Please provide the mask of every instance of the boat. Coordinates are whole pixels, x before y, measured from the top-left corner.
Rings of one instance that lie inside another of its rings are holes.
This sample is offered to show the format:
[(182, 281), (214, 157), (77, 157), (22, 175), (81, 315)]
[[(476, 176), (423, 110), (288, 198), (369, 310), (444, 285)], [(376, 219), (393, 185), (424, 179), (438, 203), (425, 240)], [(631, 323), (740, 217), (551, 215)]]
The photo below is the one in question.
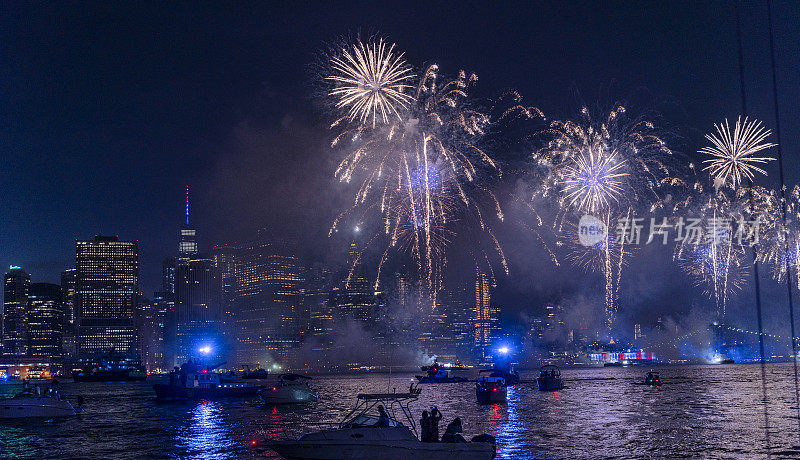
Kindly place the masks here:
[(262, 368), (258, 368), (254, 370), (250, 370), (249, 366), (246, 365), (241, 377), (243, 379), (265, 379), (269, 378), (269, 374), (266, 370)]
[(735, 362), (733, 359), (729, 358), (724, 358), (719, 361), (719, 364), (735, 364)]
[(657, 372), (649, 371), (644, 381), (645, 386), (646, 385), (655, 386), (660, 386), (661, 384), (659, 373)]
[(470, 370), (470, 367), (458, 361), (452, 364), (448, 363), (439, 363), (438, 361), (434, 361), (434, 362), (431, 366), (424, 365), (419, 367), (423, 371), (427, 371), (431, 368), (437, 368), (441, 367), (453, 371), (466, 371)]
[(518, 384), (521, 380), (519, 374), (510, 366), (506, 369), (500, 369), (496, 367), (491, 370), (493, 370), (502, 373), (502, 376), (508, 386), (512, 386)]
[(479, 371), (478, 379), (476, 381), (476, 395), (478, 402), (482, 404), (495, 403), (502, 403), (506, 402), (507, 392), (507, 384), (502, 371), (493, 369)]
[(79, 363), (79, 367), (70, 371), (74, 382), (112, 382), (145, 381), (147, 376), (146, 371), (139, 360), (125, 357), (107, 354), (88, 360), (84, 363)]
[(563, 389), (563, 381), (560, 376), (560, 371), (558, 367), (553, 365), (545, 365), (540, 368), (540, 373), (537, 379), (538, 391), (555, 391)]
[(190, 361), (181, 365), (179, 370), (169, 372), (169, 384), (154, 384), (153, 387), (159, 400), (170, 400), (213, 399), (229, 397), (255, 396), (263, 386), (250, 383), (237, 378), (233, 372), (227, 373), (214, 372), (215, 369), (224, 364), (224, 362), (214, 366), (203, 366), (197, 361)]
[[(343, 419), (338, 425), (333, 428), (308, 433), (295, 440), (269, 441), (264, 444), (286, 459), (343, 460), (404, 460), (412, 458), (426, 459), (447, 456), (464, 460), (488, 460), (494, 458), (496, 449), (494, 439), (488, 435), (481, 435), (473, 438), (472, 442), (451, 443), (435, 442), (422, 442), (418, 436), (416, 424), (408, 405), (419, 397), (420, 391), (412, 387), (408, 393), (358, 394), (356, 405)], [(398, 416), (405, 417), (406, 425), (398, 421)], [(379, 414), (383, 408), (383, 414), (375, 415), (376, 408)]]
[(258, 391), (258, 395), (263, 400), (265, 404), (286, 404), (316, 402), (318, 399), (318, 394), (310, 385), (311, 378), (307, 376), (291, 373), (288, 373), (279, 375), (278, 382), (271, 386), (269, 385)]
[(610, 362), (606, 362), (602, 365), (605, 367), (621, 367), (624, 365), (619, 361), (612, 361)]
[(44, 390), (40, 387), (34, 388), (26, 388), (20, 393), (10, 398), (0, 399), (0, 419), (45, 418), (54, 418), (75, 416), (82, 412), (82, 398), (78, 397), (78, 406), (77, 410), (57, 389), (52, 387)]
[(427, 370), (426, 375), (419, 375), (415, 376), (420, 383), (455, 383), (468, 382), (469, 379), (457, 376), (451, 376), (448, 371), (437, 366), (430, 366)]

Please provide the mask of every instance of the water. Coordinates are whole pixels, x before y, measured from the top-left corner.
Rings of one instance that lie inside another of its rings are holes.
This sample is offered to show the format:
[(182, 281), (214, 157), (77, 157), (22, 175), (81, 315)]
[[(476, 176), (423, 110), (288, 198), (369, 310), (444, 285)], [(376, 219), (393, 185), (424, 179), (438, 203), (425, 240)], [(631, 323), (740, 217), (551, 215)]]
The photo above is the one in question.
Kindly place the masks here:
[[(480, 406), (476, 402), (473, 383), (424, 385), (422, 395), (412, 407), (416, 416), (431, 405), (437, 405), (444, 416), (439, 432), (456, 416), (463, 418), (465, 435), (487, 432), (497, 437), (499, 458), (662, 458), (666, 457), (709, 458), (800, 458), (800, 446), (792, 364), (771, 364), (767, 366), (770, 450), (766, 439), (759, 365), (688, 366), (659, 368), (664, 385), (659, 389), (632, 384), (642, 380), (647, 368), (594, 368), (561, 370), (568, 388), (556, 393), (537, 392), (533, 372), (523, 372), (524, 383), (509, 389), (507, 405)], [(406, 391), (412, 374), (329, 376), (314, 379), (322, 398), (317, 404), (303, 407), (261, 407), (250, 399), (199, 403), (156, 403), (150, 383), (63, 383), (64, 393), (86, 397), (86, 413), (74, 420), (0, 423), (0, 457), (5, 458), (115, 458), (126, 459), (165, 458), (219, 459), (265, 457), (248, 446), (252, 439), (295, 437), (319, 423), (337, 420), (349, 410), (358, 392), (384, 392), (389, 388)], [(19, 390), (19, 385), (0, 385), (0, 394), (9, 395)]]

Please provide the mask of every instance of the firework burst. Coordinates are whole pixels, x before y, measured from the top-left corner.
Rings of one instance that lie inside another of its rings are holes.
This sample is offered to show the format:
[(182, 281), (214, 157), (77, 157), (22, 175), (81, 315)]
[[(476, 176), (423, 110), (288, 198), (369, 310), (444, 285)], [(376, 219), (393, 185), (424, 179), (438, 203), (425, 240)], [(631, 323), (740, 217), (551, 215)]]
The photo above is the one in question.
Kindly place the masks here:
[(723, 123), (715, 124), (716, 134), (706, 134), (706, 139), (713, 145), (702, 148), (699, 152), (709, 155), (713, 158), (702, 161), (708, 164), (703, 170), (708, 170), (715, 181), (715, 186), (728, 185), (735, 189), (746, 179), (753, 180), (756, 172), (766, 176), (766, 172), (757, 165), (775, 161), (775, 158), (763, 156), (759, 157), (753, 155), (759, 152), (777, 145), (765, 141), (772, 131), (764, 128), (761, 122), (757, 120), (750, 121), (745, 117), (743, 122), (739, 116), (732, 132), (727, 119)]
[[(582, 108), (580, 120), (574, 121), (555, 121), (541, 134), (549, 137), (546, 145), (534, 153), (534, 159), (543, 173), (540, 185), (534, 193), (534, 199), (556, 200), (557, 206), (554, 227), (557, 234), (570, 235), (570, 226), (565, 224), (567, 217), (576, 218), (585, 213), (591, 214), (604, 222), (607, 229), (614, 228), (617, 218), (632, 218), (637, 210), (649, 208), (661, 200), (659, 188), (672, 182), (670, 169), (667, 165), (671, 152), (664, 141), (657, 135), (654, 125), (643, 118), (628, 118), (624, 106), (619, 106), (603, 119), (596, 121), (591, 117), (587, 108)], [(630, 252), (624, 240), (616, 242), (610, 231), (605, 243), (590, 247), (571, 245), (570, 260), (585, 268), (592, 267), (602, 272), (606, 280), (605, 310), (608, 329), (612, 327), (622, 269)]]
[[(490, 216), (502, 221), (503, 214), (499, 203), (487, 185), (490, 180), (500, 174), (499, 165), (477, 145), (490, 125), (489, 116), (473, 108), (468, 95), (469, 88), (478, 78), (461, 71), (455, 79), (440, 80), (437, 66), (432, 65), (417, 77), (412, 77), (410, 71), (388, 70), (382, 73), (397, 76), (394, 80), (404, 87), (413, 83), (413, 92), (398, 88), (394, 98), (388, 98), (387, 109), (363, 111), (368, 107), (380, 107), (371, 102), (351, 103), (351, 94), (370, 102), (375, 96), (357, 89), (356, 78), (346, 78), (341, 92), (332, 92), (328, 95), (337, 99), (337, 107), (346, 113), (331, 126), (340, 130), (331, 145), (346, 148), (348, 152), (335, 171), (336, 178), (347, 183), (357, 179), (360, 183), (353, 206), (341, 214), (334, 222), (331, 233), (346, 219), (354, 219), (359, 223), (371, 220), (372, 216), (380, 216), (379, 230), (361, 251), (378, 241), (388, 242), (378, 263), (377, 287), (382, 269), (392, 252), (411, 253), (423, 286), (435, 294), (441, 288), (448, 244), (458, 233), (465, 233), (464, 228), (475, 227), (489, 239), (505, 270), (507, 266), (500, 246), (489, 223)], [(362, 54), (386, 63), (385, 67), (406, 69), (396, 58), (391, 58), (393, 47), (386, 48), (381, 41), (379, 45), (354, 44), (353, 49), (370, 51)], [(352, 58), (332, 58), (330, 65), (332, 74), (340, 73), (344, 63), (359, 60)], [(354, 71), (361, 67), (349, 66)]]
[(336, 106), (346, 111), (348, 120), (371, 124), (373, 129), (378, 122), (387, 123), (392, 119), (400, 119), (400, 113), (412, 102), (413, 97), (407, 93), (411, 88), (410, 83), (414, 76), (411, 69), (406, 63), (402, 54), (394, 53), (395, 44), (388, 45), (382, 40), (366, 44), (358, 41), (348, 49), (342, 49), (340, 55), (333, 57), (330, 61), (331, 74), (325, 78), (336, 86), (328, 94), (337, 99)]

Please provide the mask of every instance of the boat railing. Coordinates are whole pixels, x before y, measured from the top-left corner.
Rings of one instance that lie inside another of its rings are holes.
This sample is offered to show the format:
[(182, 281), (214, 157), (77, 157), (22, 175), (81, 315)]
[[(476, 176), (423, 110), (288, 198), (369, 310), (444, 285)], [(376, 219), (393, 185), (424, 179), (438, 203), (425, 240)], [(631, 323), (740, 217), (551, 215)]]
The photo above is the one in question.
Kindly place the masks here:
[[(410, 403), (418, 398), (421, 391), (412, 387), (408, 393), (359, 394), (357, 400), (356, 406), (345, 416), (339, 427), (344, 428), (355, 419), (354, 415), (364, 415), (368, 417), (375, 417), (367, 413), (380, 404), (383, 406), (386, 412), (388, 418), (402, 426), (406, 426), (412, 431), (415, 436), (419, 437), (416, 424), (409, 407)], [(404, 416), (409, 424), (405, 425), (397, 421), (396, 413), (400, 412)]]

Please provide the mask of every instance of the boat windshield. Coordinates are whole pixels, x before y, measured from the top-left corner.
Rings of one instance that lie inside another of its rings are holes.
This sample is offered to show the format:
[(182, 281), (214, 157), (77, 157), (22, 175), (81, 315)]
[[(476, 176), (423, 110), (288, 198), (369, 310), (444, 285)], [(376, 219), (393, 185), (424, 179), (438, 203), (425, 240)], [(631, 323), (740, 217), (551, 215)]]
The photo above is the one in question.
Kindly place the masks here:
[[(363, 427), (374, 427), (378, 426), (379, 418), (380, 417), (376, 416), (365, 414), (360, 414), (348, 422), (342, 425), (346, 428)], [(391, 418), (386, 417), (387, 426), (394, 427), (398, 427), (403, 426), (403, 424)]]

